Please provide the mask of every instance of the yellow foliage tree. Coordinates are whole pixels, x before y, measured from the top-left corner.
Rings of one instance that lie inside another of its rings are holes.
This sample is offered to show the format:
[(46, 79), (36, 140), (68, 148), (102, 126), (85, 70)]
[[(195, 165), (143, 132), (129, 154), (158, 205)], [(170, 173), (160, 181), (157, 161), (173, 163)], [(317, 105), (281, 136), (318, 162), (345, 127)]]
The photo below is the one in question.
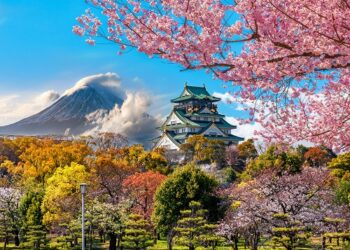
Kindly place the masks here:
[(52, 225), (71, 221), (79, 211), (80, 207), (80, 192), (79, 185), (84, 182), (88, 182), (91, 174), (87, 172), (85, 166), (73, 162), (68, 166), (62, 167), (58, 167), (52, 176), (47, 179), (45, 192), (41, 208), (44, 215), (43, 218), (43, 222), (45, 225), (52, 226)]
[(19, 156), (20, 162), (16, 165), (11, 166), (7, 169), (10, 173), (20, 175), (23, 177), (24, 182), (33, 179), (39, 183), (44, 184), (47, 177), (51, 176), (56, 169), (71, 164), (72, 161), (81, 164), (85, 164), (85, 158), (91, 153), (91, 149), (84, 142), (76, 141), (56, 141), (49, 139), (43, 139), (39, 141), (30, 139), (24, 140), (25, 139), (15, 142), (23, 153)]

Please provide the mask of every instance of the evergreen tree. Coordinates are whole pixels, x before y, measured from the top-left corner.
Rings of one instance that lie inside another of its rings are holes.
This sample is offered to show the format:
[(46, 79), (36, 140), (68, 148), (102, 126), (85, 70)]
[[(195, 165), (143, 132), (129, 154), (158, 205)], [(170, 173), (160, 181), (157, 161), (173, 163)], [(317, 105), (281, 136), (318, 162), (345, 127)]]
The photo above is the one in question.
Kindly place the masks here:
[(209, 211), (208, 216), (209, 220), (216, 221), (221, 214), (220, 207), (218, 206), (219, 198), (214, 195), (213, 192), (217, 184), (216, 180), (202, 171), (198, 168), (192, 165), (188, 165), (186, 166), (177, 168), (160, 186), (157, 190), (155, 197), (155, 204), (152, 219), (157, 228), (158, 232), (167, 236), (168, 247), (172, 248), (172, 241), (174, 234), (173, 229), (180, 216), (181, 216), (180, 211), (189, 208), (189, 203), (193, 200), (200, 201), (203, 207)]
[(305, 232), (305, 228), (300, 221), (294, 220), (287, 214), (283, 214), (275, 213), (273, 217), (275, 227), (272, 228), (273, 237), (272, 239), (276, 244), (280, 244), (288, 250), (295, 249), (295, 247), (305, 244), (307, 239), (309, 235)]
[(40, 191), (28, 190), (25, 195), (21, 198), (19, 206), (19, 213), (21, 217), (23, 224), (24, 229), (27, 229), (29, 226), (42, 225), (43, 214), (42, 213), (41, 209), (41, 205), (43, 198), (43, 191)]
[(46, 246), (48, 242), (48, 241), (46, 237), (46, 232), (43, 226), (39, 225), (34, 225), (36, 226), (29, 226), (28, 229), (26, 237), (26, 245), (27, 245), (33, 249), (39, 249), (43, 246)]
[(4, 250), (7, 249), (7, 245), (9, 241), (9, 239), (11, 235), (11, 227), (9, 223), (8, 218), (6, 218), (6, 214), (5, 214), (4, 210), (0, 210), (0, 238), (3, 242), (3, 248)]
[(180, 245), (189, 247), (189, 250), (194, 250), (198, 246), (211, 247), (213, 250), (221, 240), (221, 237), (216, 235), (214, 232), (217, 227), (215, 224), (209, 224), (205, 217), (208, 212), (207, 210), (201, 208), (201, 202), (191, 201), (190, 204), (190, 209), (181, 211), (181, 217), (177, 223), (177, 227), (175, 227), (176, 234), (175, 241)]
[(125, 223), (125, 234), (123, 238), (123, 245), (127, 248), (136, 250), (147, 249), (145, 248), (153, 244), (152, 237), (150, 232), (151, 232), (149, 223), (140, 215), (136, 214), (131, 214), (128, 219)]
[(63, 235), (57, 238), (58, 246), (63, 249), (73, 249), (71, 248), (76, 247), (79, 245), (78, 241), (81, 237), (81, 221), (80, 219), (78, 220), (74, 220), (69, 223), (64, 223), (60, 224), (61, 229), (62, 227)]

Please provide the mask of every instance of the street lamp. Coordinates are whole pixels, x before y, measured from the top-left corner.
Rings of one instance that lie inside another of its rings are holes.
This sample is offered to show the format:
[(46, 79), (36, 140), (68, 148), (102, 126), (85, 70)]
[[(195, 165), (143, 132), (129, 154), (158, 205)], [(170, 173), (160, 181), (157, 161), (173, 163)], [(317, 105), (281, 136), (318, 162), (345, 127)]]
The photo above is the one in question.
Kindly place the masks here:
[(84, 226), (85, 222), (85, 211), (84, 196), (86, 192), (86, 190), (87, 184), (85, 183), (81, 183), (80, 185), (80, 189), (82, 197), (82, 250), (85, 250), (85, 224)]

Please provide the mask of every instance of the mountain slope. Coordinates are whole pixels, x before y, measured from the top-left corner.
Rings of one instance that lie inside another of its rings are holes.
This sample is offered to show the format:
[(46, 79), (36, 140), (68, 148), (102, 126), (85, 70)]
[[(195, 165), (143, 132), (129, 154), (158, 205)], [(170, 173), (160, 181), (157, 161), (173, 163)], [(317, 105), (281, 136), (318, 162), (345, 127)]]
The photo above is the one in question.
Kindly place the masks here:
[(86, 84), (65, 94), (49, 107), (34, 115), (7, 126), (0, 127), (0, 134), (23, 135), (44, 135), (48, 134), (63, 135), (69, 128), (70, 134), (77, 135), (82, 133), (92, 127), (92, 126), (85, 117), (96, 111), (110, 111), (116, 105), (121, 106), (124, 100), (116, 93), (100, 85), (96, 88), (96, 82), (93, 84)]

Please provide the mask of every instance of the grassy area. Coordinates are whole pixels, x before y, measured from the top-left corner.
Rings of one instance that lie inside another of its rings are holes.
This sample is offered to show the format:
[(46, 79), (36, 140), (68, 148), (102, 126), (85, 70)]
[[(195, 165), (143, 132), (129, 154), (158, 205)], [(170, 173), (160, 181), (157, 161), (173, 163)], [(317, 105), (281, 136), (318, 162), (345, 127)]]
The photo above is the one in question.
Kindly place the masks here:
[[(341, 244), (337, 246), (335, 241), (327, 244), (327, 250), (350, 250), (350, 246), (344, 246)], [(148, 250), (167, 250), (167, 244), (165, 240), (159, 240), (156, 245), (148, 248)], [(99, 242), (95, 240), (93, 250), (108, 250), (108, 242), (104, 243)], [(314, 239), (313, 242), (314, 244), (307, 247), (300, 248), (296, 248), (296, 250), (319, 249), (322, 247), (318, 243), (318, 239)], [(259, 247), (259, 249), (264, 250), (282, 250), (285, 248), (272, 246), (267, 243), (266, 242), (265, 246)], [(32, 248), (24, 247), (16, 247), (12, 244), (9, 244), (7, 249), (12, 250), (16, 249), (20, 250), (32, 250)], [(216, 250), (232, 250), (231, 246), (221, 246), (216, 248)], [(248, 250), (249, 248), (245, 248), (243, 241), (239, 241), (239, 250)], [(175, 250), (187, 250), (187, 247), (177, 246), (176, 245), (172, 248)], [(44, 250), (56, 250), (56, 247), (50, 247), (48, 248), (41, 248)], [(67, 250), (81, 249), (81, 247), (79, 246), (75, 248), (67, 248)], [(206, 250), (206, 248), (201, 248), (199, 247), (195, 250)], [(1, 242), (0, 247), (3, 250), (3, 245)], [(85, 248), (89, 250), (89, 247)], [(55, 244), (53, 242), (52, 246)]]

